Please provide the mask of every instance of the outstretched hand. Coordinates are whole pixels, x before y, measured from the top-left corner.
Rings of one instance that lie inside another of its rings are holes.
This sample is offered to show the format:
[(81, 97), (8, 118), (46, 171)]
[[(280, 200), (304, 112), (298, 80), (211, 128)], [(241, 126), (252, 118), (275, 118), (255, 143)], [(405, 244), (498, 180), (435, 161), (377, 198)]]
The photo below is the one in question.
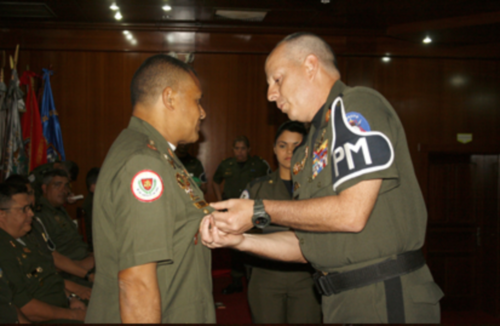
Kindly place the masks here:
[(220, 202), (214, 203), (210, 205), (218, 211), (212, 213), (213, 218), (218, 229), (223, 232), (236, 235), (241, 234), (253, 227), (252, 221), (254, 201), (247, 199), (232, 199)]

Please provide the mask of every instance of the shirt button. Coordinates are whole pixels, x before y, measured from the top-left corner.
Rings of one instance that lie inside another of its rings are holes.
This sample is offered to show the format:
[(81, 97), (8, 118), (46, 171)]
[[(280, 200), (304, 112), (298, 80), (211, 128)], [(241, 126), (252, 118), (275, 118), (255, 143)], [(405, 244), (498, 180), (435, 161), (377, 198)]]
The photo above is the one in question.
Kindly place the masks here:
[(207, 209), (204, 209), (203, 212), (204, 214), (208, 214), (211, 212)]

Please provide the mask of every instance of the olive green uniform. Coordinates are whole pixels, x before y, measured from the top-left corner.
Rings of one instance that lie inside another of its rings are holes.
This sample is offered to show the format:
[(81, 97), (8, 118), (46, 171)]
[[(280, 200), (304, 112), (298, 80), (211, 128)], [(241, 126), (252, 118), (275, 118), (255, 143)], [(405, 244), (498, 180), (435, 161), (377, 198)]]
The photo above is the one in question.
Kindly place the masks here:
[(0, 268), (0, 324), (8, 324), (19, 323), (16, 309), (12, 302), (13, 298), (13, 294), (12, 287), (11, 283), (7, 280), (2, 268)]
[[(383, 96), (373, 90), (362, 87), (350, 88), (337, 80), (331, 91), (327, 101), (314, 118), (307, 140), (296, 150), (292, 159), (292, 176), (294, 183), (294, 199), (305, 199), (336, 195), (363, 180), (383, 179), (376, 203), (364, 229), (358, 233), (338, 232), (321, 233), (296, 231), (303, 255), (316, 269), (324, 273), (347, 272), (394, 258), (399, 254), (420, 249), (424, 243), (427, 215), (425, 205), (413, 168), (403, 127), (395, 111)], [(386, 295), (383, 282), (373, 284), (322, 297), (324, 323), (384, 323), (388, 321), (386, 306)], [(428, 267), (424, 266), (414, 272), (401, 276), (404, 305), (405, 321), (412, 323), (440, 323), (439, 299), (444, 295), (433, 280)], [(332, 109), (332, 103), (340, 97), (346, 107), (344, 113), (340, 101)], [(347, 115), (354, 119), (348, 122)]]
[[(313, 270), (309, 264), (287, 263), (253, 257), (248, 261), (252, 268), (251, 276), (248, 288), (248, 296), (252, 317), (254, 323), (313, 323), (317, 324), (321, 323), (321, 307), (317, 293), (314, 288), (314, 283), (312, 277)], [(291, 195), (280, 176), (278, 170), (269, 175), (255, 180), (247, 188), (250, 199), (291, 200)], [(286, 228), (270, 226), (263, 231), (273, 228), (277, 232), (289, 230)]]
[(198, 230), (202, 217), (213, 211), (205, 202), (201, 191), (189, 176), (168, 143), (154, 127), (136, 117), (132, 117), (129, 126), (120, 134), (108, 153), (100, 173), (96, 188), (93, 216), (94, 245), (97, 270), (92, 295), (86, 317), (86, 323), (120, 323), (118, 272), (132, 267), (157, 262), (157, 277), (161, 298), (162, 323), (215, 323), (215, 311), (212, 293), (211, 264), (211, 254), (198, 237)]
[(13, 285), (15, 289), (12, 301), (18, 308), (21, 308), (34, 298), (51, 305), (64, 308), (68, 308), (68, 301), (64, 289), (64, 280), (57, 272), (51, 255), (46, 252), (41, 250), (30, 242), (23, 238), (20, 240), (25, 243), (23, 244), (15, 239), (2, 229), (0, 229), (0, 265), (4, 274)]
[(186, 156), (180, 157), (179, 158), (180, 162), (181, 162), (189, 173), (191, 177), (197, 184), (199, 186), (203, 183), (207, 183), (206, 175), (202, 164), (201, 161), (194, 157), (189, 154), (184, 155)]
[(220, 184), (224, 181), (223, 199), (239, 198), (248, 183), (259, 177), (266, 175), (270, 173), (270, 168), (266, 161), (256, 155), (248, 158), (242, 168), (234, 157), (228, 158), (221, 162), (214, 175), (213, 180), (215, 183)]
[[(52, 252), (56, 250), (56, 247), (50, 236), (46, 228), (41, 219), (35, 216), (33, 217), (32, 228), (23, 238), (30, 242), (34, 245), (41, 251), (48, 255), (52, 255)], [(60, 275), (65, 279), (70, 280), (84, 286), (88, 287), (92, 287), (94, 283), (87, 281), (80, 277), (64, 272), (60, 272)]]
[(56, 208), (52, 206), (46, 198), (42, 196), (40, 199), (35, 211), (35, 215), (41, 219), (47, 231), (55, 245), (58, 252), (63, 255), (73, 260), (81, 260), (87, 257), (90, 252), (87, 244), (83, 241), (82, 237), (78, 232), (78, 228), (66, 211), (63, 207)]

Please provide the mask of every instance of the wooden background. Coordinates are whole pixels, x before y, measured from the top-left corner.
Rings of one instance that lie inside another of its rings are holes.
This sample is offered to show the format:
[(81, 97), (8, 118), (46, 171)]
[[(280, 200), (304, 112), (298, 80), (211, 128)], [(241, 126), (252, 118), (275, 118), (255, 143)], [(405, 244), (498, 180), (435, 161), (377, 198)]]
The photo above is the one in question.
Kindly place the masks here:
[[(500, 115), (500, 46), (496, 44), (482, 44), (471, 46), (425, 46), (421, 44), (399, 41), (387, 37), (364, 35), (324, 36), (337, 54), (343, 82), (351, 86), (369, 86), (381, 92), (394, 106), (404, 126), (415, 169), (428, 204), (429, 224), (426, 253), (436, 279), (447, 294), (442, 305), (448, 309), (481, 309), (499, 315), (500, 311), (499, 207)], [(235, 137), (243, 134), (249, 137), (253, 154), (261, 155), (276, 168), (271, 146), (277, 126), (287, 119), (272, 103), (267, 102), (264, 64), (267, 54), (284, 35), (195, 32), (175, 32), (147, 30), (132, 31), (138, 43), (134, 46), (127, 42), (120, 30), (75, 29), (4, 29), (0, 31), (0, 47), (12, 55), (15, 43), (22, 43), (18, 71), (23, 72), (27, 65), (37, 73), (51, 64), (55, 73), (51, 80), (55, 103), (59, 116), (67, 158), (78, 163), (81, 173), (74, 185), (75, 194), (86, 194), (85, 175), (90, 168), (101, 165), (110, 146), (121, 130), (127, 126), (131, 112), (129, 86), (133, 73), (146, 58), (154, 54), (176, 51), (196, 53), (193, 65), (200, 77), (204, 94), (202, 102), (208, 116), (202, 124), (200, 141), (192, 149), (204, 165), (210, 182), (207, 200), (215, 200), (210, 181), (220, 161), (232, 155), (231, 144)], [(473, 141), (468, 144), (457, 143), (457, 133), (472, 133)], [(391, 53), (391, 61), (387, 63), (380, 61), (387, 51)]]

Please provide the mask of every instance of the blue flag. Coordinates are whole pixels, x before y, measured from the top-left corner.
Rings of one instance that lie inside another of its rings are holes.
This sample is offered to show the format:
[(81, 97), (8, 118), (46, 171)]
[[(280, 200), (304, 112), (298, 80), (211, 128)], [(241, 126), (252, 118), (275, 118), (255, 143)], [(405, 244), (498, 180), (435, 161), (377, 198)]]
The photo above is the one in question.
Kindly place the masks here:
[(50, 77), (53, 73), (53, 71), (47, 69), (43, 69), (43, 77), (45, 84), (41, 106), (41, 117), (43, 130), (43, 134), (47, 142), (48, 149), (47, 150), (47, 162), (54, 162), (58, 159), (65, 162), (65, 155), (61, 131), (58, 116), (54, 102), (50, 82)]

